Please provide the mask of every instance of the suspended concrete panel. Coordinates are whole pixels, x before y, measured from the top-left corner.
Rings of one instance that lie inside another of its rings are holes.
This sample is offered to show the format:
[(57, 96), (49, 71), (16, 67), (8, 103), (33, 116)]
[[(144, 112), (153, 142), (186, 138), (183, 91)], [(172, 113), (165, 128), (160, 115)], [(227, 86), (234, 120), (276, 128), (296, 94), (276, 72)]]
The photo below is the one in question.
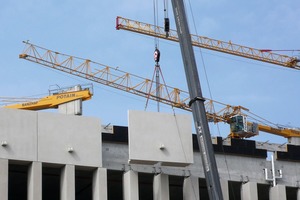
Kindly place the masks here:
[(129, 124), (128, 130), (129, 132), (129, 162), (132, 163), (155, 164), (161, 162), (162, 165), (173, 166), (186, 166), (193, 163), (192, 134), (192, 123), (190, 115), (176, 115), (164, 113), (137, 111), (130, 110), (128, 114)]

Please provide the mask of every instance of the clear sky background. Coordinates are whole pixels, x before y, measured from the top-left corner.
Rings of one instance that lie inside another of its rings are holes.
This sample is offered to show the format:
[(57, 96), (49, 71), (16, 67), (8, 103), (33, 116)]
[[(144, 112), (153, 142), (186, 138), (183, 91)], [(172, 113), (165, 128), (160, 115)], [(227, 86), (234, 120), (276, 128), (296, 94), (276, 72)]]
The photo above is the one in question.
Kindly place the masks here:
[[(0, 96), (13, 97), (19, 97), (37, 95), (46, 95), (50, 85), (68, 86), (78, 84), (90, 83), (89, 81), (43, 67), (39, 65), (17, 58), (24, 48), (23, 40), (28, 40), (32, 43), (55, 51), (88, 59), (104, 64), (147, 78), (151, 79), (154, 71), (154, 38), (115, 29), (115, 18), (119, 16), (153, 24), (154, 20), (154, 14), (153, 1), (123, 0), (116, 1), (50, 0), (45, 1), (37, 0), (11, 0), (1, 2), (0, 13), (0, 75), (1, 79)], [(253, 113), (275, 123), (293, 127), (300, 127), (299, 115), (300, 111), (299, 100), (300, 71), (220, 53), (203, 49), (195, 48), (195, 52), (204, 97), (210, 98), (209, 88), (213, 99), (230, 105), (241, 105), (249, 109)], [(296, 50), (300, 49), (299, 42), (300, 24), (300, 9), (299, 2), (295, 0), (280, 1), (276, 0), (263, 1), (257, 0), (250, 1), (226, 0), (203, 0), (193, 1), (185, 1), (191, 33), (260, 49), (271, 49)], [(95, 83), (93, 100), (83, 102), (84, 116), (93, 116), (101, 119), (103, 124), (127, 126), (127, 110), (144, 110), (146, 99)], [(159, 39), (159, 48), (161, 52), (161, 59), (160, 63), (166, 83), (171, 86), (188, 91), (180, 51), (179, 44)], [(226, 137), (229, 132), (229, 126), (220, 124), (218, 126), (210, 126), (212, 135)], [(252, 138), (257, 140), (284, 143), (286, 139), (268, 134), (260, 133), (259, 137)], [(159, 25), (163, 26), (163, 5), (161, 1), (158, 8), (158, 17)], [(168, 12), (171, 23), (171, 29), (175, 29), (172, 7), (169, 0)], [(147, 111), (156, 111), (156, 102), (150, 102)], [(278, 53), (294, 56), (300, 56), (299, 51)], [(161, 105), (162, 112), (173, 112), (169, 107)], [(175, 113), (192, 114), (175, 109)]]

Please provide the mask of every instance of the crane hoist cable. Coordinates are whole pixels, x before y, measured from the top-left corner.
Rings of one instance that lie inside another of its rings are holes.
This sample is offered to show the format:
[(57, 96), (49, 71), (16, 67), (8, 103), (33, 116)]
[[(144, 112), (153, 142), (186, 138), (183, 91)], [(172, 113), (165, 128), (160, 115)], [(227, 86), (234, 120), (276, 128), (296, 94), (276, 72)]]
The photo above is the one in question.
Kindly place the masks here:
[[(157, 27), (158, 23), (158, 0), (153, 0), (153, 17), (154, 23)], [(155, 48), (159, 48), (159, 39), (158, 37), (154, 37), (154, 42)], [(157, 31), (155, 30), (154, 30), (155, 32)]]
[(170, 36), (169, 35), (170, 27), (170, 23), (168, 15), (168, 0), (164, 0), (164, 30), (166, 34), (166, 37)]
[[(154, 72), (152, 77), (152, 81), (150, 86), (150, 90), (151, 92), (152, 87), (152, 83), (154, 83), (154, 74), (156, 78), (155, 85), (156, 83), (157, 108), (158, 113), (160, 110), (159, 105), (161, 96), (161, 92), (160, 75), (161, 74), (163, 82), (163, 83), (166, 87), (166, 84), (162, 74), (162, 70), (161, 70), (159, 62), (160, 60), (159, 39), (158, 37), (154, 37), (155, 46), (154, 55), (155, 67)], [(154, 24), (158, 25), (158, 2), (157, 0), (153, 0), (154, 18)], [(167, 8), (167, 0), (164, 0), (164, 7), (165, 31), (169, 31), (169, 22), (166, 22), (166, 18), (168, 17)], [(150, 95), (150, 93), (149, 93), (147, 97), (147, 100), (145, 106), (145, 110), (146, 110), (148, 103)], [(167, 94), (170, 99), (170, 95), (167, 90)], [(174, 108), (173, 111), (174, 113)]]

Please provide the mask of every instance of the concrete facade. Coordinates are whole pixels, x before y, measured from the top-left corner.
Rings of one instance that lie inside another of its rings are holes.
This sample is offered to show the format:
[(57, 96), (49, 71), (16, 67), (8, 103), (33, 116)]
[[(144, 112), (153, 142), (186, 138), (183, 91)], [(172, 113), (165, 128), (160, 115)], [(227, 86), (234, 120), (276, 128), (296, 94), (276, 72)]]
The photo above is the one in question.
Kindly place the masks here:
[(93, 118), (74, 116), (52, 113), (26, 111), (7, 109), (0, 109), (0, 124), (1, 130), (0, 137), (0, 141), (7, 144), (0, 147), (0, 158), (29, 161), (34, 161), (61, 164), (67, 164), (87, 166), (101, 167), (102, 163), (102, 154), (99, 150), (101, 147), (101, 125), (100, 120)]
[[(88, 199), (99, 200), (122, 199), (137, 199), (148, 200), (157, 199), (165, 200), (169, 199), (176, 200), (182, 199), (189, 200), (208, 199), (204, 175), (199, 152), (194, 138), (191, 145), (193, 149), (193, 164), (186, 166), (166, 166), (158, 162), (154, 164), (129, 163), (130, 154), (129, 131), (130, 127), (114, 127), (113, 133), (101, 133), (101, 122), (96, 118), (48, 113), (17, 110), (0, 109), (0, 199), (7, 200), (11, 198), (16, 199), (23, 199), (25, 194), (29, 200), (47, 199)], [(284, 150), (278, 147), (275, 153), (276, 157), (274, 163), (276, 171), (281, 170), (283, 174), (282, 178), (276, 178), (276, 186), (272, 188), (272, 183), (265, 178), (264, 169), (271, 170), (272, 164), (267, 157), (267, 149), (257, 147), (254, 141), (242, 140), (236, 140), (226, 141), (216, 137), (213, 141), (224, 199), (256, 199), (260, 200), (269, 199), (277, 199), (300, 200), (298, 190), (300, 178), (300, 164), (296, 153), (298, 146), (289, 146)], [(150, 135), (151, 131), (146, 132), (137, 133)]]

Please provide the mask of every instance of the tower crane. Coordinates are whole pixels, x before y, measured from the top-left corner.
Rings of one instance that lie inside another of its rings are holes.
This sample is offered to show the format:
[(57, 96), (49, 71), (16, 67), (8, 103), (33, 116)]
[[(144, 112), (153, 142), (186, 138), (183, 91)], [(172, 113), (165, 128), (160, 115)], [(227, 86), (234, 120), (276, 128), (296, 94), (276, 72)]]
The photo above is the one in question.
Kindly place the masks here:
[[(263, 50), (232, 43), (231, 41), (227, 42), (210, 38), (204, 36), (200, 36), (191, 34), (191, 39), (193, 47), (194, 46), (216, 51), (251, 59), (273, 64), (293, 69), (300, 70), (299, 58), (275, 53), (271, 51), (265, 51)], [(129, 19), (118, 16), (116, 19), (116, 30), (125, 30), (134, 32), (146, 35), (164, 39), (177, 42), (179, 41), (177, 31), (175, 30), (169, 29), (168, 36), (167, 38), (163, 27), (158, 26)]]
[[(20, 103), (19, 103), (3, 106), (3, 108), (23, 109), (24, 110), (34, 110), (34, 111), (46, 109), (57, 108), (62, 105), (71, 102), (73, 102), (77, 100), (81, 100), (83, 101), (90, 100), (93, 94), (91, 85), (77, 85), (79, 86), (72, 87), (62, 88), (51, 90), (49, 90), (49, 95), (39, 99), (35, 99), (34, 101), (27, 101)], [(78, 114), (82, 114), (80, 110)], [(77, 87), (77, 90), (73, 89)]]
[[(158, 87), (160, 92), (160, 97), (157, 96), (157, 87), (151, 90), (151, 80), (143, 78), (139, 76), (122, 71), (117, 68), (107, 66), (90, 60), (64, 54), (54, 51), (26, 42), (24, 42), (26, 45), (24, 52), (18, 57), (38, 64), (70, 74), (104, 85), (156, 101), (160, 101), (162, 103), (173, 107), (182, 109), (187, 111), (191, 111), (189, 104), (190, 100), (189, 93), (183, 90), (162, 84)], [(226, 104), (210, 99), (204, 98), (206, 114), (208, 121), (216, 123), (222, 122), (230, 124), (231, 131), (229, 136), (235, 138), (247, 138), (258, 135), (258, 131), (261, 131), (273, 134), (287, 138), (296, 137), (300, 137), (300, 130), (288, 128), (279, 127), (272, 125), (267, 125), (260, 123), (251, 122), (247, 120), (249, 109), (241, 106), (235, 106)], [(220, 111), (215, 111), (215, 107), (221, 107)]]

